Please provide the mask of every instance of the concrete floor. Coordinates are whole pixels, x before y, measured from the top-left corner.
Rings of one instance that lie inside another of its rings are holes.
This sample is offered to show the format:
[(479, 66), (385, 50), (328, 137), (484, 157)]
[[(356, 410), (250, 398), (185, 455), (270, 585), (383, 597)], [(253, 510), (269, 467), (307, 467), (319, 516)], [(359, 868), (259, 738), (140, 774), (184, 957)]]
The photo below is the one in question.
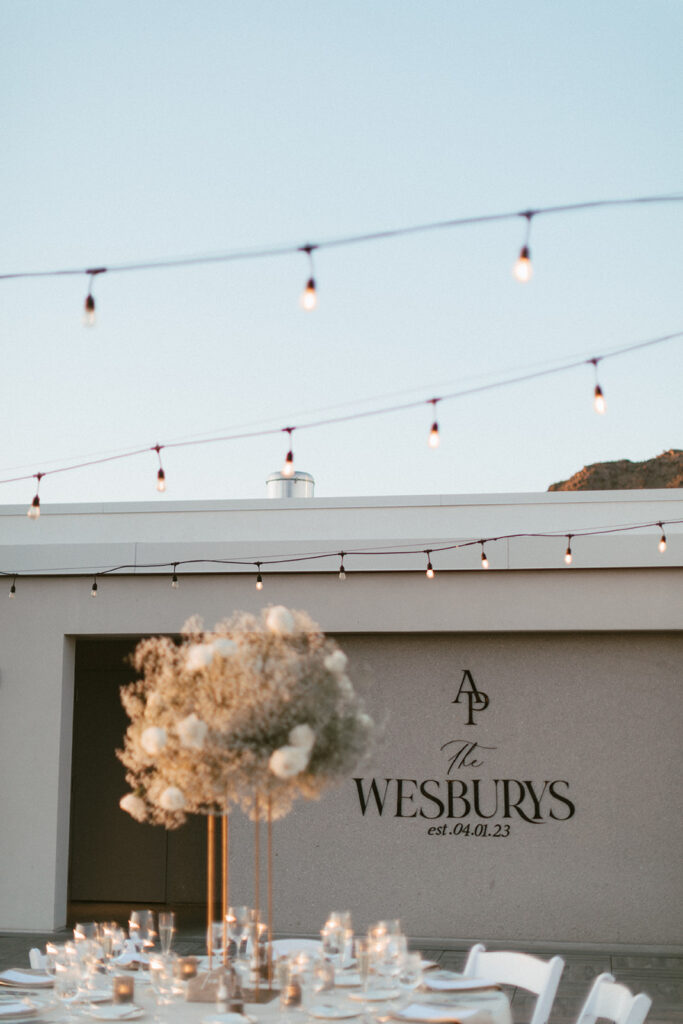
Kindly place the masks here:
[[(605, 971), (612, 973), (617, 980), (625, 984), (635, 993), (645, 991), (654, 1001), (647, 1020), (648, 1024), (683, 1024), (683, 956), (656, 956), (645, 953), (614, 954), (573, 948), (571, 952), (563, 953), (565, 967), (549, 1024), (574, 1024), (589, 988), (595, 976)], [(0, 970), (13, 966), (28, 966), (28, 948), (42, 947), (49, 938), (62, 942), (71, 934), (65, 930), (57, 933), (0, 933)], [(445, 969), (460, 970), (464, 963), (468, 947), (449, 944), (449, 949), (412, 942), (412, 947), (421, 949), (425, 956), (437, 961)], [(196, 931), (178, 933), (173, 948), (185, 955), (204, 952), (204, 935)], [(533, 998), (523, 991), (509, 990), (515, 1024), (528, 1022)], [(539, 956), (549, 957), (559, 952), (556, 948), (545, 950), (535, 948), (527, 950)]]

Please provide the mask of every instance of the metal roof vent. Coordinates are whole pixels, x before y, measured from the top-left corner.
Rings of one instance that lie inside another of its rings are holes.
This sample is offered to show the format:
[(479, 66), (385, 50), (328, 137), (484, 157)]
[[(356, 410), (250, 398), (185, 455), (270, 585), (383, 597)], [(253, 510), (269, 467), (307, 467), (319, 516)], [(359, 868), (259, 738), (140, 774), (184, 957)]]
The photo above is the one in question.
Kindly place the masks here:
[(282, 499), (293, 498), (312, 498), (314, 494), (314, 479), (311, 474), (297, 470), (292, 477), (286, 477), (280, 472), (275, 472), (269, 475), (266, 481), (267, 493), (268, 498)]

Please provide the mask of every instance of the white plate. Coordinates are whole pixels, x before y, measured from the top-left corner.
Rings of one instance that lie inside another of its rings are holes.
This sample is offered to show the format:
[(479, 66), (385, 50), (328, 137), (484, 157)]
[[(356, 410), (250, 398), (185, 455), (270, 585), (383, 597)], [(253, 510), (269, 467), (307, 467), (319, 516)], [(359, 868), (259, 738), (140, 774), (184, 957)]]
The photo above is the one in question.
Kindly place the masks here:
[(439, 1007), (432, 1005), (411, 1004), (402, 1010), (394, 1011), (391, 1015), (392, 1019), (399, 1021), (412, 1022), (419, 1024), (463, 1024), (468, 1018), (478, 1016), (478, 1009), (450, 1007)]
[(346, 1019), (358, 1016), (360, 1010), (355, 1008), (343, 1007), (337, 1005), (322, 1003), (317, 1003), (308, 1010), (309, 1015), (316, 1018), (333, 1020), (338, 1019)]
[(98, 1005), (94, 1004), (87, 1007), (86, 1013), (91, 1017), (100, 1020), (106, 1021), (133, 1020), (139, 1018), (144, 1014), (144, 1010), (139, 1006), (133, 1003), (121, 1003), (119, 1004), (104, 1004)]
[(0, 1021), (4, 1022), (31, 1019), (36, 1017), (39, 1009), (36, 1005), (17, 999), (10, 1002), (6, 1002), (0, 1003)]
[(399, 988), (380, 988), (370, 989), (366, 992), (348, 992), (348, 998), (358, 1001), (365, 1001), (372, 1002), (387, 1001), (399, 997), (401, 993)]
[(201, 1024), (244, 1024), (252, 1019), (238, 1013), (232, 1012), (214, 1013), (209, 1016), (202, 1019)]
[(456, 992), (478, 991), (497, 988), (496, 983), (490, 980), (467, 977), (447, 971), (431, 972), (423, 978), (423, 982), (425, 987), (433, 991), (445, 991)]

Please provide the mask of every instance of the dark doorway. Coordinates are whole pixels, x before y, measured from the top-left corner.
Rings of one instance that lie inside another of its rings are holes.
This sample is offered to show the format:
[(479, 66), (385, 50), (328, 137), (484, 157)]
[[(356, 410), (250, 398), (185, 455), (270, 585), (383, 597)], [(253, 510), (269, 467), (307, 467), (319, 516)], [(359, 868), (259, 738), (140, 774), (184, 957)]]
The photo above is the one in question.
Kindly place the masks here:
[(116, 759), (115, 750), (121, 746), (128, 719), (120, 703), (119, 688), (135, 678), (135, 672), (128, 660), (140, 637), (83, 638), (76, 641), (70, 837), (69, 919), (80, 918), (90, 904), (122, 905), (113, 918), (125, 920), (132, 905), (185, 905), (184, 918), (196, 917), (206, 897), (205, 830), (203, 819), (191, 818), (183, 828), (172, 832), (135, 821), (119, 808), (119, 799), (127, 790), (124, 766)]

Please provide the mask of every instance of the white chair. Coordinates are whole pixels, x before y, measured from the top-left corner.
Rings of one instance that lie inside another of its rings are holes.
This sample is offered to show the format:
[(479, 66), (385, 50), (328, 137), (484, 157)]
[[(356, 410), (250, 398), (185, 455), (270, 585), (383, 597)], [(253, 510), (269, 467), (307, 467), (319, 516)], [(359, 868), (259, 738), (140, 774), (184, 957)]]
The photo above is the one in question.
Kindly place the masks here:
[(527, 954), (505, 951), (487, 952), (483, 944), (477, 944), (470, 950), (464, 970), (465, 976), (483, 978), (499, 983), (523, 988), (537, 995), (534, 1011), (528, 1024), (546, 1024), (551, 1010), (564, 966), (562, 957), (555, 956), (549, 962)]
[(274, 957), (289, 955), (296, 952), (317, 953), (322, 951), (322, 944), (321, 940), (289, 938), (276, 940), (272, 941), (272, 952)]
[(605, 1018), (617, 1024), (643, 1024), (652, 1003), (650, 997), (643, 993), (634, 996), (625, 985), (617, 983), (611, 974), (603, 973), (596, 978), (577, 1020), (577, 1024), (595, 1024), (596, 1018)]

